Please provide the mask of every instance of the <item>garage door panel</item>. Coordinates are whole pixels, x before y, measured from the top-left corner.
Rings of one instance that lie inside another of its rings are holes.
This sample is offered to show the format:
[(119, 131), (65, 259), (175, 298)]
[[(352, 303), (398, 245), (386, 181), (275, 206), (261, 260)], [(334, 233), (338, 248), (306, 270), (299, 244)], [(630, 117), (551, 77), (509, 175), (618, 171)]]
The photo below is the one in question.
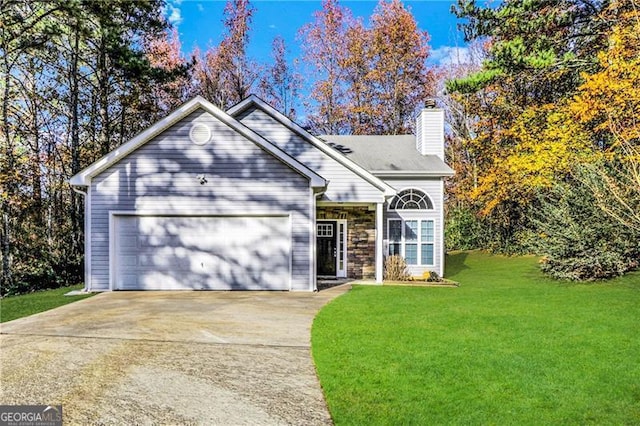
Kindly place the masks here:
[[(116, 287), (120, 289), (267, 289), (288, 290), (291, 273), (291, 240), (289, 220), (287, 216), (269, 217), (219, 217), (117, 216), (116, 221)], [(132, 238), (138, 242), (131, 245)]]

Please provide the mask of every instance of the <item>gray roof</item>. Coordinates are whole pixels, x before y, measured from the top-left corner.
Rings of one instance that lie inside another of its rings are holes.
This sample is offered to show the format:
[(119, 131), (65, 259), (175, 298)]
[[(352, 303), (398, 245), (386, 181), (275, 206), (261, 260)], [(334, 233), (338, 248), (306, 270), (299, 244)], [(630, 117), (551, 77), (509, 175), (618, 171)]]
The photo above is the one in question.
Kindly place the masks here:
[(374, 135), (324, 135), (319, 137), (329, 145), (349, 158), (357, 164), (375, 174), (384, 175), (405, 174), (439, 176), (446, 176), (453, 175), (453, 170), (448, 166), (436, 155), (422, 155), (415, 149), (415, 135), (386, 135), (382, 136)]

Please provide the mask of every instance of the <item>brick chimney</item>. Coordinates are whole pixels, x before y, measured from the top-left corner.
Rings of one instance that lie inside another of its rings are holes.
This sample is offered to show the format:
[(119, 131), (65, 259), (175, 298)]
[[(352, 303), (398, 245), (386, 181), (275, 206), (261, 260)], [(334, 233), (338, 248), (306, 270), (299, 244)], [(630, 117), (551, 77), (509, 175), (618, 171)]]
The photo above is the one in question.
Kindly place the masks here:
[(444, 110), (440, 108), (436, 108), (436, 104), (434, 99), (427, 99), (423, 108), (417, 118), (416, 127), (416, 149), (422, 155), (437, 155), (440, 159), (444, 161)]

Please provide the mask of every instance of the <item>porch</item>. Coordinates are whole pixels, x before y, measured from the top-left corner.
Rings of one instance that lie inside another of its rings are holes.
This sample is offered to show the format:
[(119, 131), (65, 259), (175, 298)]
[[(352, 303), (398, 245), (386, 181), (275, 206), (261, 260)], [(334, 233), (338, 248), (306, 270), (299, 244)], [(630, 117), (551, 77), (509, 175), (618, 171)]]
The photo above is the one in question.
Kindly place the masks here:
[[(382, 203), (375, 204), (351, 205), (322, 205), (317, 207), (316, 214), (316, 270), (318, 283), (338, 279), (374, 280), (381, 284), (383, 276), (383, 214)], [(376, 234), (376, 228), (381, 231)]]

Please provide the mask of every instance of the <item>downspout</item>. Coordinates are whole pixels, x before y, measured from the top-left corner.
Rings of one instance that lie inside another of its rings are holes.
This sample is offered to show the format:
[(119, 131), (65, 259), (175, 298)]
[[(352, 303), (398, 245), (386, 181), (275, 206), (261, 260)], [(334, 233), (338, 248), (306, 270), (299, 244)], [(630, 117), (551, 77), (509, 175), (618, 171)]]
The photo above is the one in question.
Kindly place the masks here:
[(83, 196), (84, 202), (84, 236), (84, 260), (85, 264), (83, 270), (84, 268), (84, 287), (83, 292), (89, 292), (88, 286), (89, 284), (89, 278), (87, 272), (87, 267), (86, 262), (90, 261), (86, 257), (87, 249), (86, 251), (87, 242), (86, 244), (87, 238), (87, 225), (86, 227), (87, 221), (87, 200), (88, 192), (77, 187), (72, 185), (71, 187), (73, 191)]
[(329, 182), (327, 179), (327, 186), (320, 188), (313, 188), (312, 193), (313, 205), (311, 209), (312, 211), (312, 223), (310, 235), (310, 240), (312, 251), (312, 259), (311, 272), (313, 283), (313, 292), (318, 292), (317, 283), (317, 277), (316, 273), (317, 263), (316, 230), (317, 208), (317, 200), (324, 195), (328, 186)]

